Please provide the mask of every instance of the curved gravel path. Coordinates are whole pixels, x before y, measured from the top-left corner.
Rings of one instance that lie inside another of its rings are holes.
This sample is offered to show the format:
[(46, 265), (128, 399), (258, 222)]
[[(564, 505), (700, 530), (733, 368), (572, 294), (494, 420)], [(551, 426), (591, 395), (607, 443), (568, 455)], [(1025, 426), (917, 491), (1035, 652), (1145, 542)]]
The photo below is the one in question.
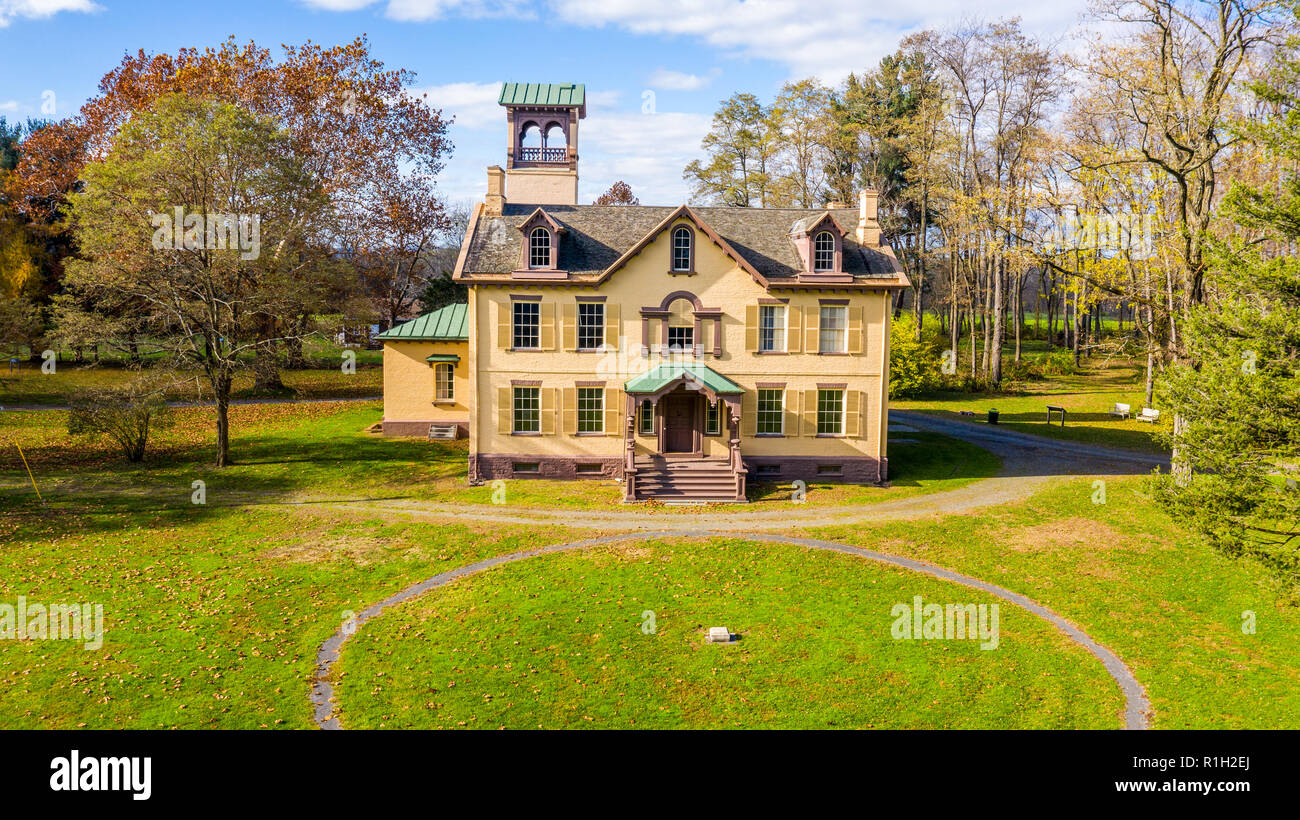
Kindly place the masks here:
[[(1119, 686), (1125, 698), (1124, 729), (1148, 729), (1150, 705), (1144, 689), (1132, 672), (1115, 654), (1054, 611), (1020, 594), (981, 580), (916, 560), (825, 540), (765, 534), (746, 535), (751, 540), (775, 543), (786, 543), (849, 554), (914, 571), (988, 593), (1024, 609), (1050, 623), (1098, 659)], [(330, 675), (344, 644), (357, 627), (378, 616), (391, 607), (410, 600), (428, 591), (497, 566), (544, 555), (631, 540), (640, 541), (681, 536), (679, 531), (673, 530), (627, 533), (554, 545), (489, 558), (444, 572), (413, 585), (361, 611), (346, 627), (342, 627), (318, 649), (316, 674), (311, 691), (315, 722), (322, 729), (341, 729)], [(695, 537), (729, 536), (734, 533), (696, 531)]]
[(452, 518), (502, 524), (563, 526), (571, 528), (609, 530), (653, 530), (692, 533), (703, 529), (739, 533), (898, 520), (962, 513), (983, 507), (996, 506), (1027, 498), (1054, 479), (1064, 476), (1112, 476), (1141, 474), (1169, 466), (1167, 457), (1028, 435), (985, 425), (950, 420), (924, 414), (890, 411), (890, 422), (962, 439), (997, 454), (1003, 463), (998, 475), (956, 489), (855, 506), (824, 507), (791, 505), (781, 510), (751, 511), (733, 508), (724, 513), (692, 511), (688, 513), (653, 512), (631, 506), (619, 511), (534, 508), (403, 500), (343, 502), (330, 505), (346, 509), (433, 518)]
[(985, 425), (918, 413), (890, 411), (890, 422), (967, 441), (994, 452), (1003, 461), (999, 475), (948, 491), (852, 507), (728, 513), (654, 514), (634, 508), (618, 512), (531, 509), (405, 501), (337, 503), (332, 506), (368, 511), (513, 524), (628, 530), (621, 533), (497, 556), (450, 570), (411, 586), (359, 612), (349, 629), (342, 628), (318, 649), (316, 673), (311, 692), (315, 722), (323, 729), (341, 729), (333, 701), (334, 689), (329, 677), (344, 643), (357, 626), (429, 590), (500, 565), (543, 555), (625, 541), (675, 537), (743, 537), (756, 541), (793, 544), (845, 553), (908, 569), (993, 594), (1046, 620), (1099, 660), (1119, 686), (1125, 698), (1125, 729), (1148, 729), (1150, 705), (1141, 683), (1115, 654), (1051, 609), (1006, 588), (920, 561), (835, 542), (761, 531), (952, 514), (1027, 498), (1055, 478), (1065, 476), (1110, 476), (1146, 473), (1156, 468), (1168, 469), (1168, 457), (1029, 435)]

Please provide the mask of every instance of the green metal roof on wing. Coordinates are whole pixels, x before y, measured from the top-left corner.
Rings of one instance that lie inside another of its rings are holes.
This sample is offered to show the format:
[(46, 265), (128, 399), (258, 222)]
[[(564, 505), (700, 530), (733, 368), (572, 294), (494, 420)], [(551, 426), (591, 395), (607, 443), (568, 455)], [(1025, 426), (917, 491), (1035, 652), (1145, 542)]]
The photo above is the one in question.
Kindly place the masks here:
[(468, 341), (468, 304), (459, 303), (449, 305), (393, 327), (374, 338), (384, 341)]
[(503, 83), (499, 97), (499, 105), (522, 106), (528, 105), (545, 106), (576, 107), (585, 110), (585, 85), (572, 83)]
[(661, 363), (642, 374), (626, 382), (624, 388), (626, 392), (636, 394), (655, 393), (676, 380), (682, 378), (705, 385), (716, 394), (723, 395), (743, 394), (742, 387), (706, 365), (700, 363), (683, 361)]

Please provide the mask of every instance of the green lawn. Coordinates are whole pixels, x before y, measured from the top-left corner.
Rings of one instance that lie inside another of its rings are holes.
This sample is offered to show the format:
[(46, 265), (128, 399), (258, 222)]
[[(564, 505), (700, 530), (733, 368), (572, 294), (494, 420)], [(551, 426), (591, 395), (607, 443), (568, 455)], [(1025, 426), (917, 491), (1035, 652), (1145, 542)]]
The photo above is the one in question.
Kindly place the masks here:
[[(0, 727), (309, 726), (307, 693), (316, 647), (353, 611), (438, 572), (487, 556), (592, 536), (594, 532), (408, 518), (306, 503), (323, 500), (404, 498), (482, 501), (489, 489), (464, 487), (465, 444), (384, 438), (364, 432), (380, 415), (376, 403), (242, 406), (232, 409), (235, 467), (212, 469), (211, 410), (178, 409), (176, 426), (159, 435), (154, 461), (129, 467), (109, 447), (67, 438), (61, 411), (0, 413), (0, 602), (101, 603), (109, 632), (100, 652), (65, 642), (0, 642)], [(654, 544), (647, 554), (610, 550), (529, 560), (406, 604), (371, 623), (343, 658), (346, 725), (450, 720), (488, 693), (517, 704), (509, 725), (616, 722), (621, 714), (645, 725), (773, 725), (777, 712), (809, 703), (804, 725), (1001, 725), (1013, 713), (1021, 725), (1116, 725), (1112, 686), (1096, 664), (1003, 608), (1008, 643), (994, 652), (879, 642), (877, 610), (909, 589), (979, 603), (973, 592), (853, 558), (741, 541)], [(1144, 497), (1141, 478), (1109, 479), (1106, 505), (1094, 505), (1091, 481), (1064, 479), (1024, 503), (942, 518), (823, 528), (814, 535), (929, 561), (1021, 592), (1057, 610), (1117, 653), (1149, 689), (1157, 727), (1300, 727), (1300, 612), (1256, 564), (1228, 560), (1183, 531)], [(891, 448), (892, 488), (811, 488), (808, 504), (852, 504), (959, 486), (996, 470), (997, 460), (970, 446), (910, 432), (919, 444)], [(510, 481), (509, 505), (621, 510), (617, 484)], [(487, 636), (506, 631), (541, 659), (551, 645), (583, 653), (533, 661), (548, 691), (566, 710), (534, 721), (545, 710), (525, 698), (509, 699), (523, 655)], [(479, 671), (479, 651), (517, 665), (465, 676), (412, 681), (433, 646)], [(695, 630), (715, 624), (753, 633), (721, 659), (701, 654)], [(451, 612), (479, 633), (412, 643), (412, 634), (445, 628)], [(778, 508), (789, 501), (784, 488), (756, 489), (756, 504), (717, 510)], [(657, 645), (635, 631), (644, 608), (661, 613)], [(14, 445), (22, 446), (48, 505), (37, 502)], [(896, 694), (878, 681), (915, 681), (919, 669), (930, 675)], [(207, 505), (189, 503), (194, 480), (206, 482)], [(1016, 676), (988, 664), (989, 654), (1015, 664)], [(483, 704), (477, 726), (507, 715)], [(673, 689), (645, 652), (661, 652)], [(1242, 634), (1242, 613), (1255, 612), (1257, 633)], [(710, 689), (715, 665), (733, 689)], [(658, 697), (653, 711), (626, 698)], [(358, 684), (382, 671), (394, 682)], [(417, 714), (429, 701), (443, 704), (435, 714)]]
[[(70, 641), (0, 641), (0, 728), (309, 727), (307, 688), (317, 646), (338, 628), (345, 610), (357, 610), (426, 576), (482, 557), (571, 538), (563, 529), (545, 527), (506, 529), (470, 523), (387, 521), (366, 514), (290, 503), (299, 493), (341, 494), (418, 482), (429, 470), (420, 460), (376, 470), (380, 454), (417, 453), (413, 445), (373, 440), (356, 432), (360, 419), (351, 405), (238, 408), (234, 447), (245, 461), (225, 472), (208, 467), (208, 442), (195, 417), (170, 434), (166, 457), (156, 464), (128, 468), (106, 451), (79, 447), (61, 437), (54, 412), (0, 414), (5, 461), (0, 471), (0, 539), (6, 554), (0, 566), (0, 602), (101, 604), (107, 632), (102, 650), (88, 651)], [(27, 454), (49, 506), (37, 503), (11, 443), (25, 437)], [(190, 504), (191, 480), (207, 481), (207, 505)], [(358, 448), (371, 459), (357, 462)]]
[[(894, 640), (891, 607), (920, 595), (926, 603), (997, 604), (993, 596), (852, 556), (791, 546), (718, 539), (705, 541), (643, 542), (533, 559), (498, 568), (429, 593), (363, 626), (344, 650), (338, 694), (344, 726), (360, 728), (1012, 728), (1116, 728), (1121, 726), (1122, 696), (1099, 662), (1044, 621), (1003, 601), (999, 608), (999, 645), (987, 651), (971, 640)], [(742, 639), (726, 646), (704, 644), (704, 633), (714, 625), (725, 625)], [(654, 634), (643, 633), (647, 610), (654, 613)]]
[[(1081, 373), (1041, 380), (1010, 383), (1006, 391), (999, 394), (946, 391), (918, 398), (891, 399), (891, 409), (925, 412), (961, 420), (960, 411), (975, 412), (974, 423), (984, 423), (989, 409), (998, 409), (1001, 426), (1020, 432), (1060, 439), (1085, 442), (1150, 452), (1163, 452), (1154, 437), (1156, 426), (1131, 419), (1123, 420), (1107, 415), (1115, 403), (1128, 403), (1135, 416), (1144, 405), (1144, 377), (1141, 367), (1124, 360), (1089, 362)], [(1046, 421), (1046, 408), (1049, 404), (1067, 408), (1066, 425), (1061, 427), (1058, 413), (1050, 426)], [(1162, 419), (1159, 425), (1168, 426), (1170, 420)]]
[[(20, 411), (0, 414), (0, 435), (22, 447), (43, 494), (53, 509), (81, 509), (90, 504), (113, 505), (128, 486), (130, 495), (188, 503), (192, 481), (205, 481), (209, 505), (318, 500), (403, 499), (489, 505), (496, 490), (492, 485), (467, 486), (467, 443), (384, 437), (364, 431), (382, 417), (380, 403), (321, 403), (308, 405), (260, 405), (231, 407), (234, 466), (220, 470), (212, 467), (211, 409), (185, 407), (175, 410), (176, 426), (156, 435), (150, 461), (142, 466), (128, 465), (106, 444), (67, 437), (63, 411)], [(981, 448), (935, 434), (917, 433), (905, 436), (915, 442), (891, 449), (891, 487), (813, 483), (806, 488), (805, 503), (809, 507), (865, 504), (952, 489), (997, 473), (999, 459)], [(522, 479), (506, 482), (506, 507), (624, 510), (621, 485), (609, 480), (573, 482)], [(750, 489), (751, 504), (713, 507), (714, 511), (730, 512), (785, 508), (795, 491), (787, 484), (754, 484)], [(10, 484), (19, 493), (27, 480), (17, 449), (6, 445), (0, 452), (0, 487)], [(694, 508), (639, 505), (639, 509), (667, 514), (691, 514)]]
[[(1144, 493), (1144, 478), (1132, 477), (1107, 479), (1104, 504), (1092, 503), (1097, 489), (1091, 480), (1066, 480), (1022, 503), (934, 521), (893, 522), (872, 526), (842, 526), (819, 529), (814, 535), (931, 562), (1023, 593), (1071, 620), (1126, 661), (1147, 690), (1155, 709), (1155, 728), (1300, 728), (1300, 611), (1259, 564), (1217, 554), (1162, 513)], [(1256, 633), (1242, 633), (1243, 615), (1255, 613)]]

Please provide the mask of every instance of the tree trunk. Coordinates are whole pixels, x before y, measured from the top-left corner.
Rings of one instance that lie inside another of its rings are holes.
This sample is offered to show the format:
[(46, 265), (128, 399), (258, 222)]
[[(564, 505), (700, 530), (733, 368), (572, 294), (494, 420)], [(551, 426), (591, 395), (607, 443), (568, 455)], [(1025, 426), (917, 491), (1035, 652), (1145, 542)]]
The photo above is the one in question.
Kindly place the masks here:
[(273, 342), (267, 341), (257, 345), (255, 350), (253, 367), (254, 375), (254, 390), (258, 392), (278, 392), (286, 389), (282, 381), (280, 371), (280, 363)]
[(285, 368), (292, 370), (298, 370), (307, 369), (307, 363), (305, 359), (302, 337), (298, 336), (294, 336), (285, 340), (285, 351), (286, 355)]
[(1005, 257), (996, 261), (991, 271), (993, 279), (992, 299), (993, 317), (991, 333), (991, 343), (989, 369), (990, 386), (994, 389), (1000, 389), (1002, 377), (1002, 348), (1005, 337)]
[(926, 271), (926, 259), (927, 243), (926, 239), (927, 223), (928, 195), (927, 187), (923, 182), (921, 201), (920, 228), (918, 234), (918, 279), (914, 284), (914, 291), (915, 341), (920, 342), (922, 338), (923, 314), (922, 294)]
[(223, 370), (211, 379), (215, 397), (217, 418), (217, 448), (216, 467), (223, 468), (230, 465), (231, 461), (229, 451), (229, 410), (230, 396), (233, 378), (231, 373)]

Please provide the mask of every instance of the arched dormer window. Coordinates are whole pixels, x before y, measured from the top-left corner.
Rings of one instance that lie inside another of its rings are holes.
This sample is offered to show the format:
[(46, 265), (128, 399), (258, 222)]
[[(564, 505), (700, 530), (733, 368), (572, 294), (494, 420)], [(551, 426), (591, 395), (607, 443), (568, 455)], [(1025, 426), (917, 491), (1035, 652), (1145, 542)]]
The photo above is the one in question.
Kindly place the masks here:
[(523, 278), (565, 278), (564, 272), (558, 269), (562, 251), (561, 238), (567, 229), (539, 207), (517, 227), (520, 233), (520, 246), (518, 266), (512, 276)]
[(836, 245), (834, 236), (830, 231), (825, 230), (815, 233), (813, 244), (813, 272), (830, 272), (835, 270)]
[(552, 246), (551, 233), (547, 228), (538, 226), (529, 233), (529, 254), (528, 265), (530, 269), (544, 269), (553, 267), (552, 260)]
[(693, 270), (693, 232), (685, 226), (679, 226), (672, 231), (671, 270), (675, 272), (689, 272)]

